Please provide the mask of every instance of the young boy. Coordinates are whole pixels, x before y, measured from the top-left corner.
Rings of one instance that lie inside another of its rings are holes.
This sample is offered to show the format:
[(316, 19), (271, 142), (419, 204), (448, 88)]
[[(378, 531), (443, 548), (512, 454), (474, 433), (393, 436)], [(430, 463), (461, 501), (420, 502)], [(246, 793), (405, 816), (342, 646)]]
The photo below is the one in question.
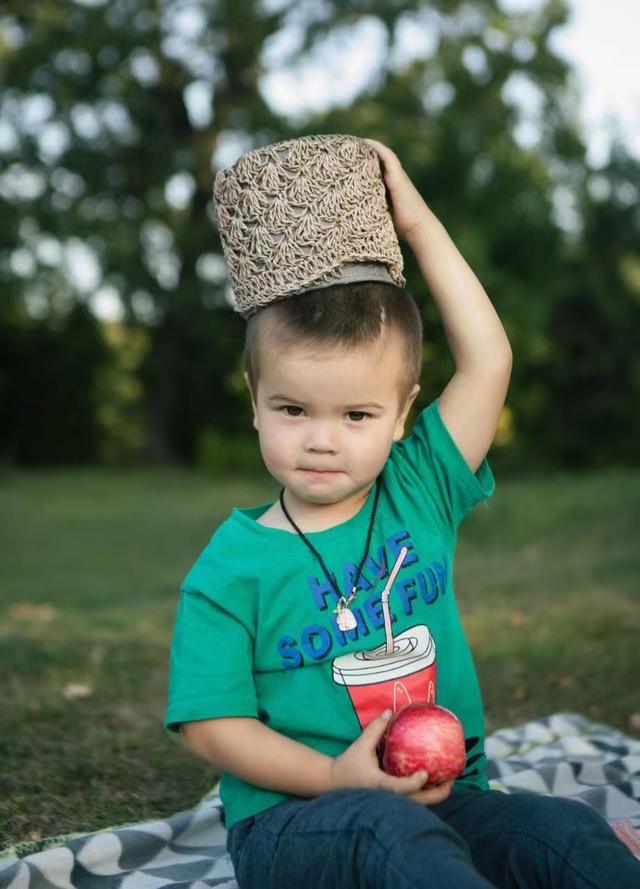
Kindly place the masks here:
[[(409, 180), (394, 152), (374, 140), (366, 140), (380, 159), (396, 234), (410, 245), (439, 308), (457, 369), (443, 393), (421, 412), (409, 437), (403, 438), (407, 415), (420, 387), (422, 328), (416, 304), (403, 287), (384, 281), (327, 285), (270, 303), (249, 317), (245, 357), (255, 425), (266, 468), (283, 486), (276, 503), (232, 510), (188, 573), (181, 590), (172, 645), (169, 696), (165, 725), (180, 734), (190, 749), (219, 767), (230, 853), (240, 889), (404, 887), (631, 887), (640, 885), (640, 866), (599, 815), (579, 802), (531, 795), (508, 795), (487, 789), (482, 707), (475, 670), (456, 607), (452, 568), (458, 525), (476, 505), (493, 494), (495, 483), (486, 455), (494, 437), (510, 378), (511, 352), (505, 332), (484, 290)], [(376, 752), (390, 713), (412, 700), (442, 704), (456, 713), (464, 727), (468, 760), (459, 778), (434, 787), (423, 772), (399, 779), (382, 772)], [(397, 562), (401, 562), (385, 611), (380, 593)]]

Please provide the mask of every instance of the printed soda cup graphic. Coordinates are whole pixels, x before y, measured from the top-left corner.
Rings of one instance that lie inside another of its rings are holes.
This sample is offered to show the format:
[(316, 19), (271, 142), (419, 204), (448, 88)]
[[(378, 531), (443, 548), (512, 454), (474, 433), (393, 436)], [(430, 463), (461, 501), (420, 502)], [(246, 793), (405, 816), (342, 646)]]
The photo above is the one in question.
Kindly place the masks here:
[(427, 626), (417, 625), (402, 632), (393, 638), (393, 652), (387, 656), (385, 643), (374, 649), (354, 652), (336, 658), (333, 663), (333, 678), (335, 682), (346, 686), (362, 729), (388, 707), (395, 712), (410, 703), (435, 703), (436, 683), (436, 654), (434, 641)]

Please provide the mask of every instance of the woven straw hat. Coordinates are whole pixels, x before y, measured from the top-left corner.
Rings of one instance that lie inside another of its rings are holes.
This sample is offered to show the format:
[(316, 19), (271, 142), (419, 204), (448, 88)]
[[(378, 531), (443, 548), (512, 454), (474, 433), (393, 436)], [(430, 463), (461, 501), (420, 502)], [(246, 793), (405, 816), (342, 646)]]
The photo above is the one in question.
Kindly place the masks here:
[(218, 226), (235, 300), (235, 310), (247, 318), (268, 303), (308, 290), (343, 282), (380, 279), (404, 287), (403, 259), (386, 200), (384, 183), (377, 154), (364, 139), (348, 135), (332, 134), (307, 136), (279, 142), (245, 153), (230, 167), (220, 170), (215, 177), (213, 191)]

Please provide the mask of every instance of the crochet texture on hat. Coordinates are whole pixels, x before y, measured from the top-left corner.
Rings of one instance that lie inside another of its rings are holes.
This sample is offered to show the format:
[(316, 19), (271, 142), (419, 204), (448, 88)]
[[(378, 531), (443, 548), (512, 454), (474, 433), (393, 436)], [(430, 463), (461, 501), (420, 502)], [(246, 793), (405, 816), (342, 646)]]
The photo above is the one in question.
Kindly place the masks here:
[(363, 139), (343, 134), (305, 136), (272, 144), (246, 153), (228, 168), (220, 170), (215, 178), (213, 191), (218, 226), (235, 300), (234, 309), (246, 317), (270, 302), (316, 287), (329, 285), (343, 264), (358, 261), (383, 262), (397, 285), (404, 286), (403, 259), (386, 200), (384, 183), (377, 154)]

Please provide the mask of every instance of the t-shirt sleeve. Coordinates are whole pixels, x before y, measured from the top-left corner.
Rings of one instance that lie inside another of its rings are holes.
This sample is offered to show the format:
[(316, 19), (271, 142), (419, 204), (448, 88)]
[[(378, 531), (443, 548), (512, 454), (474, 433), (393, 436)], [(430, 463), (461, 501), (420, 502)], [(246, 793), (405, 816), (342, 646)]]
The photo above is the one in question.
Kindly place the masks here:
[(394, 459), (410, 472), (415, 481), (435, 503), (439, 513), (451, 532), (455, 535), (458, 526), (477, 504), (491, 496), (495, 489), (495, 480), (486, 456), (474, 474), (441, 418), (438, 397), (428, 405), (419, 415), (409, 436), (396, 443)]
[(253, 640), (250, 629), (242, 618), (200, 590), (182, 588), (178, 602), (170, 653), (167, 708), (164, 725), (169, 730), (177, 733), (181, 722), (212, 718), (237, 716), (258, 717), (257, 699), (252, 670)]

